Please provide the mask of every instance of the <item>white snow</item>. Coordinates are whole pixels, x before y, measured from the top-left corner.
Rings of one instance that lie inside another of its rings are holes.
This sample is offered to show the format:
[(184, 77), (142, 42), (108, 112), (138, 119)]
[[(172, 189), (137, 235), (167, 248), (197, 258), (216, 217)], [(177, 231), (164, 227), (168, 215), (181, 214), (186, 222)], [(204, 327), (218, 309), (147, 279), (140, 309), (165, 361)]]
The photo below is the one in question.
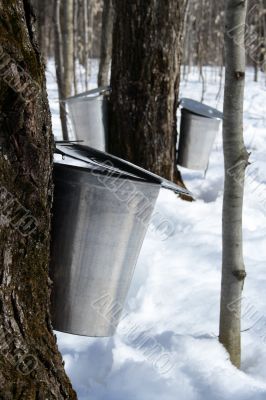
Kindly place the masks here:
[[(175, 225), (175, 232), (167, 240), (163, 240), (154, 231), (150, 230), (144, 243), (127, 300), (126, 310), (129, 314), (120, 324), (116, 335), (112, 338), (87, 338), (57, 333), (59, 346), (64, 356), (67, 371), (81, 400), (162, 400), (261, 400), (266, 398), (266, 299), (265, 295), (266, 279), (266, 250), (265, 246), (266, 230), (266, 122), (265, 111), (266, 93), (265, 79), (262, 75), (259, 83), (253, 82), (252, 70), (248, 70), (245, 99), (245, 113), (244, 126), (246, 143), (251, 155), (252, 165), (248, 168), (244, 212), (244, 248), (247, 276), (243, 296), (242, 371), (238, 370), (232, 366), (224, 349), (218, 342), (219, 308), (221, 269), (221, 219), (223, 178), (222, 133), (217, 137), (206, 177), (201, 173), (182, 169), (183, 177), (188, 187), (194, 194), (197, 202), (188, 203), (178, 199), (170, 192), (162, 189), (156, 209)], [(57, 94), (52, 62), (47, 66), (48, 89), (55, 136), (60, 137)], [(216, 97), (219, 87), (219, 78), (217, 72), (207, 69), (208, 81), (204, 102), (222, 110), (222, 95), (217, 101)], [(201, 100), (201, 85), (197, 71), (191, 71), (188, 78), (181, 83), (181, 96)], [(91, 87), (95, 86), (97, 72), (95, 67)], [(157, 352), (153, 355), (150, 348), (156, 342)]]

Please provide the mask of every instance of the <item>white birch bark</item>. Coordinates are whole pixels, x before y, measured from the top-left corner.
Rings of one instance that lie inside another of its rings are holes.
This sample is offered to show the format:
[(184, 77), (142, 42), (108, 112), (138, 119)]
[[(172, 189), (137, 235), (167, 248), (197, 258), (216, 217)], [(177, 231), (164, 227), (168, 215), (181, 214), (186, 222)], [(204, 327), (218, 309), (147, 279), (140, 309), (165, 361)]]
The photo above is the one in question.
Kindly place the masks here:
[(247, 0), (226, 0), (225, 30), (225, 51), (226, 75), (224, 105), (224, 117), (223, 138), (225, 165), (225, 179), (223, 209), (223, 244), (222, 277), (220, 323), (220, 341), (228, 351), (232, 362), (235, 366), (240, 367), (241, 359), (241, 296), (246, 275), (243, 257), (242, 240), (242, 215), (244, 188), (245, 170), (248, 164), (248, 154), (245, 147), (243, 137), (243, 103), (245, 79), (245, 22), (247, 6)]

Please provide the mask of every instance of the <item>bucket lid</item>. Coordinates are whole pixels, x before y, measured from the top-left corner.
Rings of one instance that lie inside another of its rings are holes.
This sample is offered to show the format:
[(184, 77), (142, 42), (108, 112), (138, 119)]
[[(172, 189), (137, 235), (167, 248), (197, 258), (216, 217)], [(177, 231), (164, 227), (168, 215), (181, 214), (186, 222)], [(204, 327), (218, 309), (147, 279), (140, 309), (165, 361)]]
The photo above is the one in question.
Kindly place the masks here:
[(103, 86), (91, 90), (80, 93), (74, 96), (69, 97), (64, 100), (66, 102), (71, 101), (88, 99), (92, 98), (93, 99), (100, 96), (104, 95), (112, 91), (110, 86)]
[(194, 100), (187, 98), (182, 98), (180, 101), (180, 105), (181, 105), (183, 109), (195, 114), (205, 117), (215, 119), (223, 119), (223, 113), (216, 109), (204, 104)]
[(88, 166), (89, 169), (99, 170), (99, 172), (111, 173), (114, 176), (122, 176), (131, 179), (135, 179), (142, 180), (147, 182), (160, 184), (163, 188), (171, 190), (178, 194), (186, 195), (192, 198), (192, 194), (186, 189), (153, 173), (122, 159), (108, 153), (100, 151), (85, 145), (66, 143), (68, 144), (57, 144), (55, 152), (57, 154), (81, 161), (85, 162)]

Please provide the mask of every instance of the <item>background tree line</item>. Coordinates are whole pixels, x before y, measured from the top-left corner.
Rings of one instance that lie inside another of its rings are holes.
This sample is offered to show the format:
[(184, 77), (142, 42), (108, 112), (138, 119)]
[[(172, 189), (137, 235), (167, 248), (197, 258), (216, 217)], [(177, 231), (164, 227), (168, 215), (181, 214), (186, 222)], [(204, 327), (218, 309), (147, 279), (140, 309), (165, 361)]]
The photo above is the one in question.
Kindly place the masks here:
[[(39, 43), (41, 47), (42, 55), (47, 59), (54, 56), (56, 51), (56, 24), (60, 23), (62, 38), (61, 46), (65, 48), (69, 40), (73, 41), (73, 58), (88, 71), (87, 78), (89, 80), (90, 70), (87, 66), (88, 58), (101, 58), (102, 18), (105, 23), (110, 15), (105, 12), (112, 7), (112, 0), (33, 0), (37, 15)], [(192, 67), (198, 67), (200, 72), (203, 66), (224, 66), (224, 30), (225, 0), (218, 1), (206, 0), (189, 0), (187, 8), (184, 27), (184, 42), (182, 63), (184, 67), (184, 75)], [(250, 0), (248, 5), (247, 22), (249, 29), (247, 40), (247, 44), (249, 48), (247, 61), (249, 66), (254, 66), (255, 75), (257, 80), (257, 70), (262, 67), (266, 56), (266, 0)], [(78, 74), (77, 65), (73, 64), (73, 89), (76, 93)], [(57, 20), (54, 12), (56, 5), (60, 10)], [(104, 31), (107, 25), (104, 24)]]
[[(87, 91), (91, 72), (91, 59), (100, 59), (99, 66), (98, 85), (103, 86), (109, 84), (109, 74), (112, 55), (113, 0), (32, 0), (37, 17), (38, 37), (42, 55), (47, 61), (50, 57), (55, 59), (60, 105), (60, 115), (64, 140), (68, 138), (68, 131), (65, 105), (62, 100), (81, 91), (80, 87)], [(187, 5), (184, 23), (182, 57), (182, 78), (187, 79), (188, 73), (197, 70), (202, 83), (202, 96), (200, 100), (204, 101), (207, 81), (215, 75), (215, 79), (220, 79), (222, 87), (224, 61), (224, 36), (225, 0), (218, 1), (206, 0), (189, 0)], [(246, 41), (247, 51), (247, 63), (254, 68), (254, 81), (259, 80), (259, 71), (265, 72), (266, 54), (266, 0), (250, 0), (248, 5)], [(214, 69), (206, 69), (205, 66), (218, 67)]]

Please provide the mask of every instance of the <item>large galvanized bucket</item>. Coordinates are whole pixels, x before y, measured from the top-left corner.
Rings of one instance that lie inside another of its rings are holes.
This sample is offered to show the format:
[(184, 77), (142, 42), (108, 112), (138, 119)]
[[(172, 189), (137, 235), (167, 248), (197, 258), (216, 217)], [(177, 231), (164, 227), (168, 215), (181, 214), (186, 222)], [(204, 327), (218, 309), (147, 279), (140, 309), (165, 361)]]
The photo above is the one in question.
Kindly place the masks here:
[(159, 184), (142, 181), (129, 181), (127, 177), (114, 177), (90, 170), (69, 165), (55, 164), (54, 171), (55, 192), (53, 214), (51, 276), (54, 283), (52, 299), (52, 312), (54, 329), (74, 334), (90, 336), (113, 336), (119, 322), (134, 270), (160, 188)]
[(201, 103), (190, 99), (182, 99), (180, 103), (182, 107), (181, 116), (180, 137), (178, 151), (178, 159), (177, 163), (181, 166), (195, 170), (206, 170), (208, 166), (210, 156), (216, 136), (218, 132), (223, 114), (217, 110)]
[[(177, 193), (190, 194), (187, 190), (152, 173), (109, 154), (84, 146), (76, 144), (68, 146), (57, 146), (57, 153), (65, 157), (54, 164), (54, 180), (55, 186), (52, 227), (51, 260), (50, 273), (53, 281), (52, 300), (52, 315), (53, 325), (56, 330), (86, 336), (113, 336), (119, 322), (135, 267), (160, 188), (164, 187)], [(79, 165), (73, 165), (73, 161)]]
[(109, 105), (108, 95), (110, 91), (110, 87), (101, 87), (69, 98), (65, 100), (68, 108), (74, 134), (74, 139), (83, 141), (83, 143), (91, 147), (104, 151), (107, 149), (108, 129), (108, 103)]

